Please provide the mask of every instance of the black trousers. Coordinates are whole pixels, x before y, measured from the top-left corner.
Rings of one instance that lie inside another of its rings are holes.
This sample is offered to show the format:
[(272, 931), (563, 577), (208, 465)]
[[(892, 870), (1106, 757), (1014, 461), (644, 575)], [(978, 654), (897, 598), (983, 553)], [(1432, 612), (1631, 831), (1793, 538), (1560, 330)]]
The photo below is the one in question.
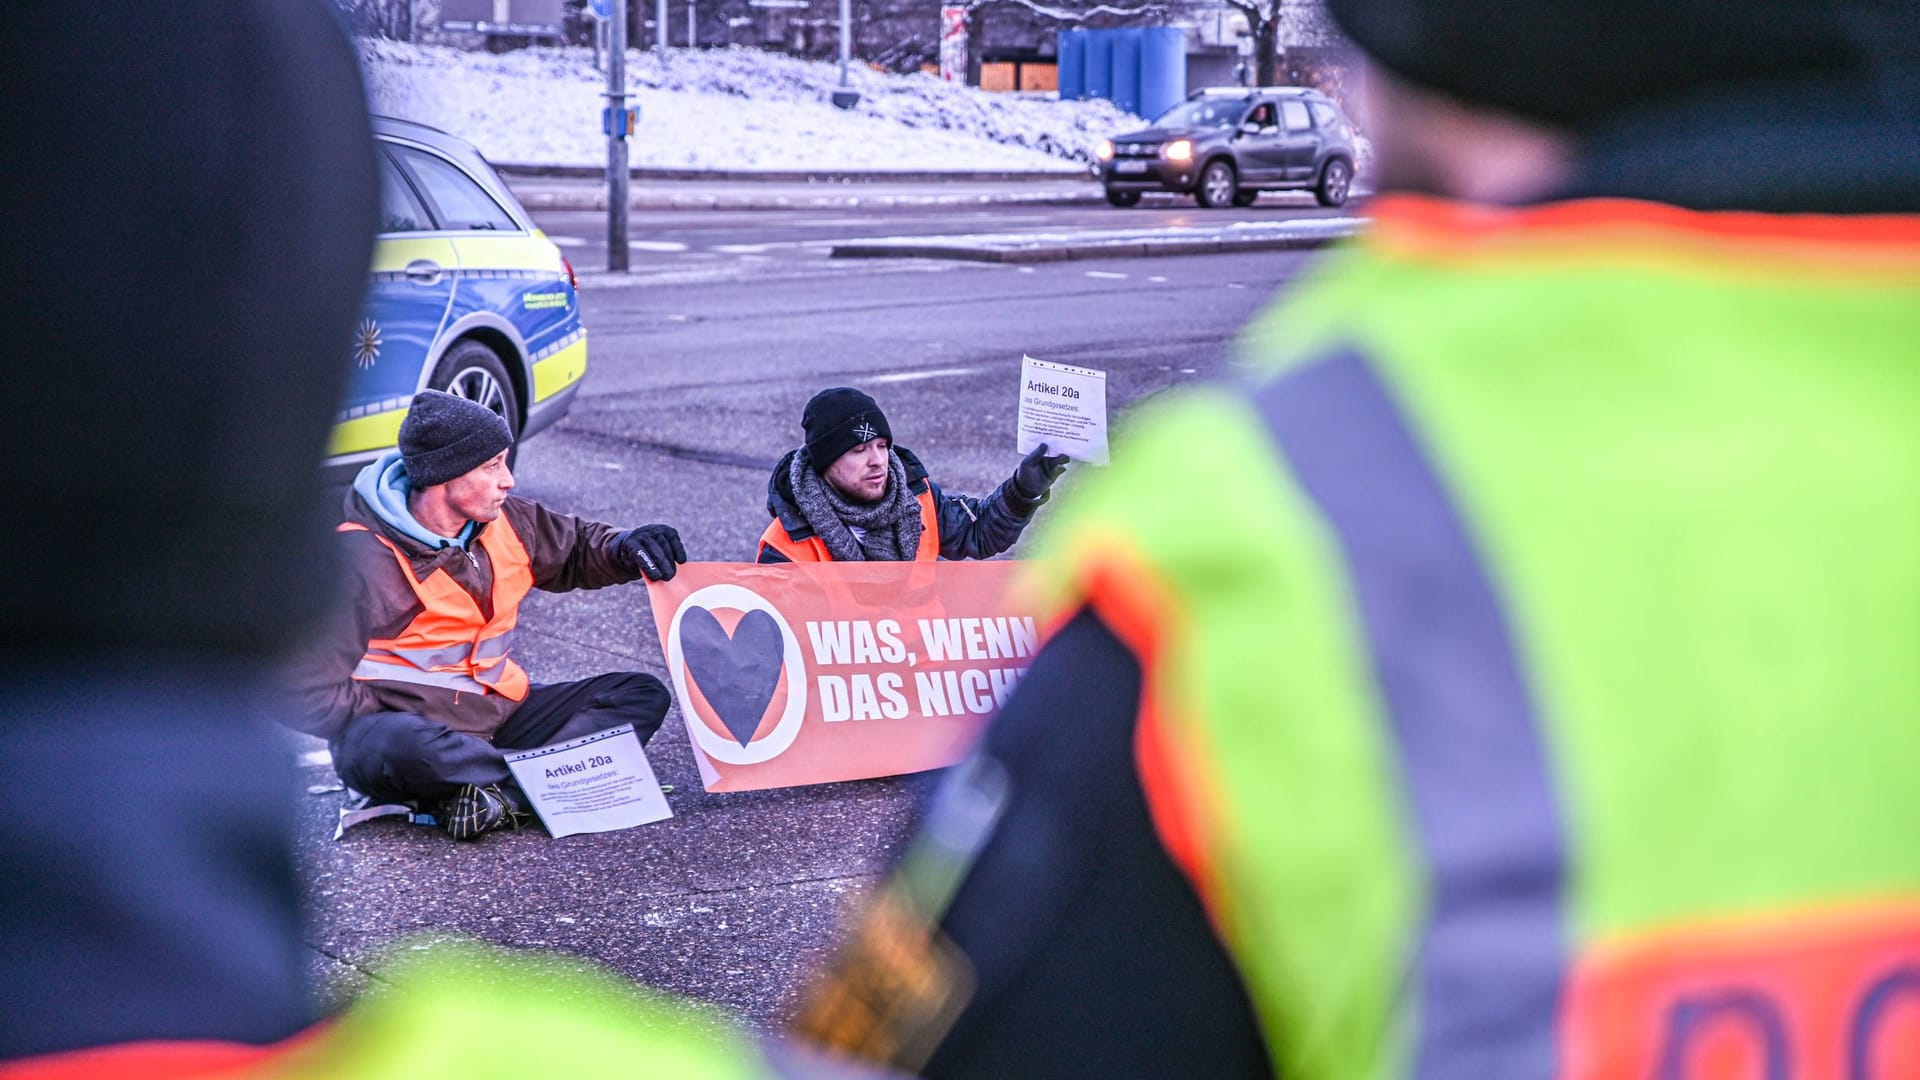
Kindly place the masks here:
[(377, 802), (434, 802), (454, 796), (462, 786), (498, 784), (512, 780), (502, 752), (526, 749), (567, 741), (630, 722), (644, 744), (660, 728), (671, 696), (658, 677), (638, 672), (612, 672), (572, 682), (531, 686), (527, 697), (489, 741), (411, 713), (384, 712), (355, 717), (329, 745), (337, 774), (346, 785), (370, 796)]

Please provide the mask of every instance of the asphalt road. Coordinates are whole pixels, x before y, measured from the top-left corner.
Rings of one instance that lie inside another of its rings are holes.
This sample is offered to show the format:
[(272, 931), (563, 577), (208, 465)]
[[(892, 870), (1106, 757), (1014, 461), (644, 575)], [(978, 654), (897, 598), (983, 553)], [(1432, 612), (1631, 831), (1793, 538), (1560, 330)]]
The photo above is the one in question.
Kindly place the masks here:
[[(847, 216), (679, 214), (635, 217), (635, 234), (688, 244), (686, 250), (651, 252), (632, 275), (587, 274), (582, 302), (591, 345), (590, 374), (570, 416), (521, 450), (519, 491), (568, 512), (623, 525), (672, 522), (696, 560), (748, 561), (763, 524), (767, 472), (799, 438), (799, 410), (814, 390), (839, 383), (863, 386), (882, 402), (898, 441), (918, 451), (945, 487), (984, 494), (1014, 467), (1015, 387), (1022, 353), (1105, 370), (1116, 415), (1163, 389), (1226, 371), (1231, 337), (1309, 257), (1295, 252), (1010, 266), (907, 260), (828, 260), (802, 247), (722, 251), (852, 228), (898, 231), (906, 225), (981, 227), (918, 214), (858, 224)], [(891, 864), (937, 776), (925, 775), (755, 793), (705, 794), (677, 710), (648, 749), (676, 817), (629, 831), (553, 840), (537, 830), (458, 845), (432, 829), (379, 820), (330, 840), (344, 796), (306, 743), (299, 850), (313, 915), (308, 937), (314, 970), (329, 1001), (340, 1001), (379, 977), (382, 948), (404, 934), (453, 932), (591, 957), (635, 979), (722, 1006), (761, 1026), (778, 1025), (854, 903)], [(534, 594), (521, 616), (520, 657), (537, 681), (560, 681), (611, 669), (664, 670), (643, 586), (564, 595)], [(550, 214), (541, 223), (556, 236), (577, 236), (584, 214)], [(1023, 229), (1027, 210), (989, 216)], [(1058, 497), (1071, 498), (1078, 473), (1070, 469)]]
[[(888, 208), (815, 208), (779, 211), (631, 211), (629, 218), (630, 270), (641, 273), (747, 259), (824, 260), (836, 242), (905, 236), (928, 237), (979, 234), (1020, 234), (1151, 228), (1229, 228), (1237, 224), (1351, 216), (1355, 208), (1324, 209), (1308, 194), (1268, 193), (1251, 209), (1206, 210), (1184, 197), (1156, 196), (1129, 210), (1098, 206), (940, 205)], [(607, 215), (602, 211), (536, 211), (536, 220), (563, 249), (580, 273), (603, 271), (607, 265)]]

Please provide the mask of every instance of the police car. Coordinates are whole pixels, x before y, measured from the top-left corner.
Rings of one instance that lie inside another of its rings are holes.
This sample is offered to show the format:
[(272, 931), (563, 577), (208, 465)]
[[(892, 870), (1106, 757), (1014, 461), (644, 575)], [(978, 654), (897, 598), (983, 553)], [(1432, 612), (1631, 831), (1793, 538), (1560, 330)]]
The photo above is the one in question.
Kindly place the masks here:
[(543, 235), (473, 145), (420, 123), (378, 117), (374, 121), (382, 188), (380, 232), (375, 246), (368, 299), (348, 350), (350, 382), (327, 449), (327, 473), (340, 479), (394, 445), (411, 396), (424, 387), (444, 390), (477, 401), (504, 417), (519, 442), (563, 417), (587, 369), (587, 347), (573, 270), (556, 245)]

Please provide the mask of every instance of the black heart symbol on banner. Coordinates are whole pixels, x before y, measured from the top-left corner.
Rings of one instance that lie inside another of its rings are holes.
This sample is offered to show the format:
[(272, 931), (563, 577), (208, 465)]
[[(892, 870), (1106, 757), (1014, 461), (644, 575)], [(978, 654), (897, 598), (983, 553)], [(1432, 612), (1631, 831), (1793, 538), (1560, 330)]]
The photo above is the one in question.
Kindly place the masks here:
[(730, 637), (709, 609), (694, 606), (681, 618), (680, 637), (687, 670), (727, 730), (744, 747), (751, 741), (776, 690), (783, 666), (784, 646), (780, 629), (770, 614), (759, 610), (746, 612)]

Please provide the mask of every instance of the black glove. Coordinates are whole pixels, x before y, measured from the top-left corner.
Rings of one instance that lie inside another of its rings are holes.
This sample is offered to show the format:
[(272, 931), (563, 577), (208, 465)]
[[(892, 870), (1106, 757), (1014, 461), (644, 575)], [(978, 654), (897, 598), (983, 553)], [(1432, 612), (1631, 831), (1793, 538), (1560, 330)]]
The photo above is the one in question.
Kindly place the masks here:
[(1050, 487), (1071, 461), (1068, 455), (1047, 456), (1048, 445), (1042, 442), (1022, 460), (1014, 472), (1012, 479), (1017, 493), (1030, 503), (1038, 503), (1044, 499)]
[(617, 544), (617, 553), (620, 558), (651, 581), (665, 581), (675, 577), (677, 564), (688, 561), (685, 549), (675, 529), (662, 523), (637, 527), (620, 535)]

